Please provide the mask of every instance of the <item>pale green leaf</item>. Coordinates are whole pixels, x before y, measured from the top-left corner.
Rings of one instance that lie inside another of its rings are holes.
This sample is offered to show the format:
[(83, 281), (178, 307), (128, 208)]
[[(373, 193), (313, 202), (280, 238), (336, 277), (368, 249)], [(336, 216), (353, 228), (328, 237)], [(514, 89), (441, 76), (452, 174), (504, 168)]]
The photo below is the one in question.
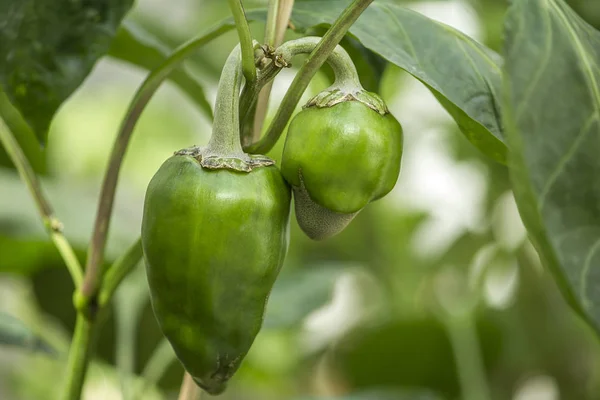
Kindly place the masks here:
[(506, 121), (511, 154), (510, 167), (515, 193), (520, 212), (545, 265), (553, 272), (558, 283), (572, 305), (600, 329), (600, 81), (600, 33), (585, 22), (561, 0), (523, 0), (514, 2), (506, 20)]
[[(506, 153), (500, 108), (501, 70), (501, 58), (495, 53), (457, 30), (389, 1), (375, 0), (364, 12), (350, 29), (350, 33), (366, 47), (408, 72), (427, 86), (458, 124), (463, 134), (482, 152), (501, 162), (505, 161)], [(292, 22), (297, 29), (307, 28), (322, 24), (331, 24), (351, 1), (348, 0), (331, 0), (326, 2), (314, 1), (303, 1), (296, 4), (292, 16)]]

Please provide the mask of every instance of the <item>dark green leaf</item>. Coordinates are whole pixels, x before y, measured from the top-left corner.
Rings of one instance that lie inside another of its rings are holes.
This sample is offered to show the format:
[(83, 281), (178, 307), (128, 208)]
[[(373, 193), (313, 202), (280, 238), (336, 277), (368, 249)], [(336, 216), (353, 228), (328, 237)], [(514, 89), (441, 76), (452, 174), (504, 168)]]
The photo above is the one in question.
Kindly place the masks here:
[(335, 282), (340, 275), (345, 270), (342, 266), (320, 265), (317, 267), (300, 269), (282, 273), (278, 279), (269, 298), (265, 320), (263, 326), (267, 329), (283, 329), (296, 327), (301, 324), (306, 316), (331, 301)]
[[(144, 30), (130, 21), (126, 21), (119, 29), (116, 36), (113, 41), (108, 54), (113, 57), (119, 59), (148, 70), (152, 70), (161, 64), (173, 50), (150, 33)], [(170, 79), (193, 100), (200, 110), (204, 112), (208, 117), (212, 119), (212, 108), (206, 97), (204, 90), (200, 84), (183, 68), (179, 68), (170, 73)]]
[[(356, 37), (364, 46), (405, 70), (426, 85), (455, 120), (463, 133), (476, 147), (489, 156), (501, 162), (505, 161), (506, 151), (500, 114), (501, 62), (499, 55), (452, 28), (388, 1), (379, 0), (372, 3), (350, 29), (350, 33)], [(296, 28), (300, 29), (333, 22), (350, 2), (346, 0), (331, 0), (326, 2), (304, 1), (296, 4), (292, 16), (292, 21)]]
[(111, 41), (124, 15), (131, 7), (133, 0), (82, 1), (62, 0), (0, 0), (0, 9), (0, 85), (34, 131), (41, 143), (45, 143), (49, 124), (58, 108), (82, 82), (89, 73), (97, 60), (107, 52)]
[[(0, 116), (5, 122), (10, 129), (22, 150), (35, 172), (42, 174), (46, 171), (46, 154), (40, 146), (38, 140), (32, 130), (23, 119), (19, 112), (13, 106), (4, 92), (0, 90)], [(14, 167), (12, 161), (0, 143), (0, 166)]]
[[(429, 316), (410, 319), (392, 319), (375, 324), (360, 326), (337, 343), (332, 352), (332, 360), (344, 379), (351, 387), (365, 389), (376, 387), (386, 387), (426, 389), (448, 398), (456, 398), (459, 392), (458, 372), (455, 363), (453, 349), (446, 329), (440, 321)], [(496, 323), (486, 315), (477, 317), (477, 329), (486, 369), (497, 362), (501, 345), (501, 333)]]
[(511, 152), (510, 169), (515, 193), (520, 212), (545, 265), (554, 273), (558, 283), (573, 307), (589, 317), (596, 329), (600, 329), (600, 197), (600, 134), (600, 34), (580, 18), (561, 0), (522, 0), (514, 2), (506, 21), (506, 125)]
[(334, 359), (345, 380), (355, 388), (388, 387), (427, 388), (441, 394), (453, 396), (459, 393), (458, 378), (450, 341), (443, 325), (433, 318), (421, 319), (415, 320), (396, 320), (372, 326), (361, 327), (342, 340), (334, 350)]
[(49, 354), (56, 354), (56, 350), (44, 340), (39, 337), (28, 327), (19, 320), (7, 314), (0, 312), (0, 345), (6, 345), (15, 346), (35, 352), (41, 352)]
[[(361, 84), (366, 90), (374, 92), (379, 92), (379, 88), (382, 77), (388, 63), (384, 58), (364, 46), (355, 38), (350, 35), (346, 35), (339, 44), (348, 52), (356, 67)], [(312, 36), (324, 36), (328, 27), (318, 26), (306, 31), (306, 34)], [(325, 70), (332, 83), (335, 77), (331, 69)]]
[(378, 54), (367, 48), (354, 38), (348, 35), (347, 35), (340, 44), (349, 54), (353, 60), (359, 74), (361, 83), (366, 90), (374, 92), (380, 92), (380, 83), (388, 63), (385, 59)]
[(595, 27), (600, 29), (600, 2), (596, 1), (584, 0), (568, 0), (568, 4), (583, 18), (589, 23)]

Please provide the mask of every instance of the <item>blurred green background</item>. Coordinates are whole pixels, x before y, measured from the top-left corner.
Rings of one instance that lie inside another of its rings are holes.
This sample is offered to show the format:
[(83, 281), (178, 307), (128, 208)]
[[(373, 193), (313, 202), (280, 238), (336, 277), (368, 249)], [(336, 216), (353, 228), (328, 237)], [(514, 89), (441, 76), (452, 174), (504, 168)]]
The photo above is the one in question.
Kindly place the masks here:
[[(285, 266), (271, 297), (263, 330), (223, 399), (307, 400), (340, 397), (351, 399), (460, 399), (462, 386), (486, 385), (493, 399), (572, 400), (600, 399), (600, 346), (590, 329), (568, 308), (528, 241), (513, 200), (506, 168), (480, 155), (461, 135), (453, 122), (424, 86), (395, 67), (386, 66), (378, 89), (405, 130), (405, 147), (401, 176), (393, 193), (366, 208), (341, 235), (323, 242), (312, 242), (303, 235), (292, 218), (291, 244)], [(0, 348), (0, 399), (53, 399), (58, 393), (75, 316), (72, 303), (73, 286), (61, 259), (45, 234), (30, 196), (5, 154), (0, 156), (0, 311), (18, 317), (58, 351), (52, 356), (5, 347)], [(47, 146), (36, 161), (36, 169), (43, 177), (44, 187), (82, 260), (90, 237), (101, 179), (117, 127), (135, 90), (147, 72), (107, 57), (100, 61), (82, 87), (64, 104), (52, 125)], [(175, 150), (208, 141), (211, 123), (184, 94), (169, 82), (162, 87), (141, 118), (124, 163), (109, 240), (107, 263), (115, 259), (139, 236), (144, 190), (158, 167)], [(120, 399), (120, 368), (132, 361), (135, 374), (141, 374), (162, 338), (151, 312), (142, 265), (118, 291), (112, 312), (101, 331), (97, 353), (85, 388), (84, 399)], [(174, 47), (230, 13), (223, 0), (139, 0), (128, 18)], [(460, 30), (501, 52), (503, 15), (509, 2), (502, 0), (397, 1)], [(221, 65), (238, 38), (233, 31), (205, 46), (186, 66), (214, 100)], [(143, 399), (176, 399), (183, 371), (167, 347), (161, 347), (153, 370), (168, 369), (157, 383), (152, 378)], [(592, 24), (600, 27), (600, 1), (574, 0), (569, 3)], [(295, 70), (285, 70), (276, 79), (268, 119), (290, 84)], [(328, 85), (329, 73), (325, 68), (312, 83), (304, 100)], [(253, 36), (262, 39), (263, 24), (252, 23)], [(267, 1), (245, 1), (246, 9), (265, 6)], [(281, 140), (270, 156), (280, 159)]]

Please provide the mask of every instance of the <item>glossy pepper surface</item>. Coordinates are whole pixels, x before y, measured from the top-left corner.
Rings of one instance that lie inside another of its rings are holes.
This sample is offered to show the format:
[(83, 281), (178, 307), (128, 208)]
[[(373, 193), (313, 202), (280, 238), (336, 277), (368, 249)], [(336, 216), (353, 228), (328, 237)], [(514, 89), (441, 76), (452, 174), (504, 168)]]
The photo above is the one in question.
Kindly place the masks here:
[(219, 85), (212, 138), (206, 147), (193, 147), (179, 151), (163, 163), (151, 181), (146, 194), (142, 226), (142, 241), (153, 310), (160, 327), (186, 370), (200, 387), (212, 395), (221, 393), (249, 350), (261, 327), (267, 299), (284, 260), (288, 244), (288, 227), (291, 195), (289, 186), (271, 160), (265, 156), (244, 154), (239, 137), (238, 97), (241, 78), (239, 47), (227, 59)]
[(210, 393), (218, 393), (224, 389), (224, 385), (237, 369), (261, 327), (266, 301), (283, 262), (288, 242), (288, 224), (290, 197), (289, 188), (275, 166), (260, 167), (247, 174), (225, 169), (213, 170), (204, 169), (194, 157), (176, 154), (163, 164), (149, 185), (144, 210), (142, 236), (153, 309), (163, 333), (170, 341), (179, 359), (200, 386)]
[(307, 107), (296, 115), (289, 126), (282, 158), (282, 172), (285, 178), (293, 187), (296, 214), (299, 225), (309, 237), (319, 240), (335, 235), (347, 226), (360, 210), (369, 203), (382, 197), (392, 190), (399, 175), (402, 152), (403, 134), (401, 126), (378, 96), (361, 90), (357, 97), (337, 90), (323, 93), (308, 103)]

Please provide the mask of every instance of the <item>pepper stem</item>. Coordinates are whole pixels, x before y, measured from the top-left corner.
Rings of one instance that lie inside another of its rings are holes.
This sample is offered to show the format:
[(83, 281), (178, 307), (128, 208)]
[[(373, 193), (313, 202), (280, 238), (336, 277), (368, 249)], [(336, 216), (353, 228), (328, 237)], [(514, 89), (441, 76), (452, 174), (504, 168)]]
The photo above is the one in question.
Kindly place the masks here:
[(239, 137), (239, 94), (241, 86), (242, 76), (242, 70), (240, 44), (233, 49), (228, 57), (222, 71), (218, 87), (214, 115), (212, 135), (207, 147), (207, 152), (224, 155), (243, 157), (244, 153), (242, 149)]
[[(315, 106), (320, 108), (331, 107), (345, 101), (357, 101), (361, 102), (380, 114), (384, 115), (389, 112), (383, 100), (376, 94), (365, 90), (362, 86), (360, 82), (357, 70), (351, 58), (348, 54), (339, 44), (330, 55), (327, 60), (328, 64), (332, 67), (335, 75), (335, 80), (332, 85), (308, 101), (305, 107), (311, 107)], [(318, 37), (305, 37), (300, 39), (294, 40), (283, 44), (276, 50), (275, 54), (276, 60), (285, 63), (289, 61), (294, 55), (312, 52), (321, 39)]]
[[(337, 45), (327, 59), (327, 63), (331, 66), (335, 75), (335, 80), (334, 85), (338, 87), (344, 87), (352, 90), (362, 89), (359, 79), (358, 73), (354, 64), (351, 58), (348, 54), (342, 47)], [(294, 56), (301, 54), (309, 54), (314, 50), (321, 40), (321, 37), (312, 36), (309, 36), (298, 39), (289, 41), (284, 43), (276, 49), (274, 57), (281, 63), (288, 64)]]
[(228, 57), (222, 71), (218, 87), (214, 116), (212, 135), (207, 146), (203, 148), (196, 146), (176, 152), (177, 155), (191, 156), (197, 159), (203, 168), (214, 169), (228, 169), (243, 172), (250, 172), (253, 168), (271, 165), (275, 162), (264, 155), (248, 155), (243, 151), (240, 140), (239, 101), (239, 97), (242, 79), (242, 68), (241, 49), (239, 44), (233, 50)]

